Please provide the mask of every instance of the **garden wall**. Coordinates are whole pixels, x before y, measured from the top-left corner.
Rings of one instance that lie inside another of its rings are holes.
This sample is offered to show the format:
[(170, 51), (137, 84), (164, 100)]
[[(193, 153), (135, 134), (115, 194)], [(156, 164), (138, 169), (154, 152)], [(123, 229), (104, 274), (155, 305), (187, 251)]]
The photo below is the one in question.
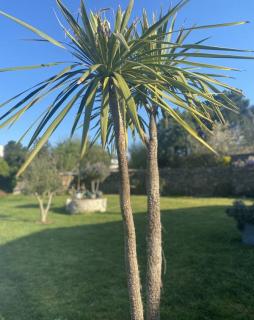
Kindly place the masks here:
[[(213, 168), (194, 168), (190, 169), (176, 168), (172, 169), (166, 168), (160, 170), (161, 182), (161, 195), (206, 196), (254, 196), (254, 168), (252, 167), (237, 168), (233, 167), (215, 167)], [(133, 194), (145, 194), (146, 175), (145, 170), (130, 170), (131, 188)], [(119, 193), (119, 172), (113, 172), (103, 184), (102, 188), (105, 193), (114, 194)]]

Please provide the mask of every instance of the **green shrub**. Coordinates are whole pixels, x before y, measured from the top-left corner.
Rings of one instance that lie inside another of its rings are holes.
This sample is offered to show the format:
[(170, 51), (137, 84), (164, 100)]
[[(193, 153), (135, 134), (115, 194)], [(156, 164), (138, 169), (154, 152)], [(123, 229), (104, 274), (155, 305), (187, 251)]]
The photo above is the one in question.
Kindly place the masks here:
[(244, 227), (246, 223), (253, 224), (254, 224), (254, 205), (248, 206), (245, 205), (243, 201), (235, 201), (232, 207), (228, 208), (226, 211), (227, 215), (235, 219), (237, 223), (237, 226), (239, 230), (243, 230)]

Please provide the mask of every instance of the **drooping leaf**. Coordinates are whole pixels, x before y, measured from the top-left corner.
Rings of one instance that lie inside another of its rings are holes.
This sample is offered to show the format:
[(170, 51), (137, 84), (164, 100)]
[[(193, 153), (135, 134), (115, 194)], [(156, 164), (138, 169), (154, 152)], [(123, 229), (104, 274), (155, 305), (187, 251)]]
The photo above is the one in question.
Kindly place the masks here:
[(102, 93), (102, 100), (101, 113), (100, 120), (101, 132), (101, 136), (102, 146), (105, 147), (107, 139), (107, 135), (109, 118), (109, 77), (106, 77), (104, 80), (103, 84)]
[[(145, 136), (143, 131), (140, 125), (139, 118), (138, 120), (137, 108), (135, 102), (133, 98), (130, 90), (127, 83), (121, 75), (117, 73), (114, 73), (115, 79), (113, 78), (115, 84), (122, 93), (123, 96), (128, 106), (128, 110), (131, 117), (139, 133), (140, 137), (144, 142), (145, 140)], [(116, 82), (115, 80), (116, 78)]]
[(87, 97), (86, 104), (84, 119), (82, 136), (81, 143), (81, 158), (83, 158), (87, 149), (88, 138), (88, 134), (91, 118), (93, 107), (97, 91), (97, 89), (99, 81), (97, 78), (92, 84), (90, 88), (89, 93)]
[(35, 69), (46, 68), (55, 66), (65, 63), (63, 62), (55, 62), (53, 63), (48, 63), (36, 65), (26, 66), (21, 66), (5, 68), (0, 68), (0, 72), (18, 71), (30, 70)]
[(15, 17), (0, 10), (0, 14), (10, 19), (28, 29), (39, 36), (40, 37), (44, 39), (57, 46), (63, 48), (65, 48), (60, 42), (47, 35), (47, 34), (34, 27), (27, 23)]
[[(47, 129), (46, 131), (40, 139), (32, 151), (29, 155), (27, 159), (20, 169), (17, 174), (17, 176), (20, 176), (26, 169), (44, 145), (52, 134), (63, 120), (72, 107), (74, 103), (75, 103), (79, 96), (79, 93), (72, 98), (72, 99), (60, 113), (54, 120)], [(81, 90), (80, 93), (81, 95)]]

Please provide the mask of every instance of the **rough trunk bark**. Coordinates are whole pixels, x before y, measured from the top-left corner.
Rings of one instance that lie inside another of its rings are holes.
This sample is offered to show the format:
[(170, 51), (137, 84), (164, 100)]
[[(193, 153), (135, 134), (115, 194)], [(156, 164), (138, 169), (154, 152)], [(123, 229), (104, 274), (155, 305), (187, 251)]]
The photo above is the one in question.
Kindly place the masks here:
[(147, 177), (148, 175), (147, 184), (148, 206), (148, 217), (147, 240), (147, 259), (146, 292), (147, 301), (146, 302), (146, 320), (160, 320), (160, 302), (162, 281), (161, 277), (162, 269), (162, 246), (161, 225), (160, 202), (159, 177), (158, 160), (158, 153), (157, 127), (155, 114), (151, 111), (149, 130), (148, 158)]
[(136, 239), (135, 228), (130, 198), (130, 189), (127, 154), (126, 145), (125, 129), (120, 111), (115, 89), (112, 87), (110, 90), (110, 108), (113, 120), (117, 152), (119, 164), (120, 182), (120, 199), (121, 211), (123, 220), (124, 232), (125, 254), (125, 258), (127, 277), (129, 294), (131, 317), (132, 320), (144, 320), (143, 311), (143, 307), (141, 293), (141, 288), (139, 271), (136, 248)]

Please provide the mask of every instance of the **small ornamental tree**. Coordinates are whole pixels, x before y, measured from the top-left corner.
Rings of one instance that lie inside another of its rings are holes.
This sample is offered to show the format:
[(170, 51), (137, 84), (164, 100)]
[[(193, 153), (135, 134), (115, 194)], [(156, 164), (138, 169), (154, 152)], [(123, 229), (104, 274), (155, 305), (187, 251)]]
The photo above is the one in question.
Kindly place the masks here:
[(229, 123), (224, 124), (220, 123), (215, 123), (213, 127), (213, 135), (208, 136), (208, 143), (219, 153), (223, 155), (227, 155), (237, 153), (241, 150), (241, 147), (245, 145), (245, 139), (243, 131), (240, 127), (241, 126), (237, 126), (233, 128), (230, 127)]
[(110, 172), (109, 167), (107, 167), (104, 163), (100, 162), (95, 162), (97, 163), (87, 163), (82, 169), (81, 173), (82, 177), (85, 181), (90, 182), (91, 190), (92, 194), (97, 194), (100, 190), (100, 183), (101, 183), (109, 176)]
[(34, 160), (30, 167), (26, 172), (24, 176), (24, 192), (28, 194), (33, 194), (36, 198), (39, 204), (40, 210), (40, 222), (44, 224), (48, 223), (48, 216), (54, 194), (61, 190), (62, 185), (59, 173), (56, 166), (56, 162), (52, 155), (48, 150), (43, 150)]
[(61, 172), (66, 172), (70, 171), (78, 175), (77, 187), (77, 191), (80, 191), (81, 187), (81, 181), (87, 183), (91, 184), (91, 192), (96, 194), (99, 190), (99, 184), (106, 179), (110, 173), (110, 167), (111, 159), (109, 155), (102, 147), (98, 145), (94, 145), (86, 151), (84, 158), (80, 160), (80, 153), (81, 141), (78, 139), (69, 139), (62, 142), (58, 143), (56, 147), (52, 150), (54, 157), (56, 161), (57, 169)]
[(99, 187), (102, 182), (109, 176), (110, 172), (110, 166), (111, 160), (109, 154), (103, 150), (103, 148), (97, 145), (92, 146), (87, 152), (85, 156), (80, 163), (80, 171), (81, 179), (86, 183), (90, 183), (91, 188), (90, 188), (92, 193), (95, 194), (99, 192)]
[(83, 159), (81, 161), (81, 168), (87, 164), (88, 163), (96, 163), (100, 162), (104, 164), (105, 166), (109, 167), (111, 163), (111, 158), (109, 154), (99, 145), (93, 145), (92, 147), (87, 150), (85, 155)]

